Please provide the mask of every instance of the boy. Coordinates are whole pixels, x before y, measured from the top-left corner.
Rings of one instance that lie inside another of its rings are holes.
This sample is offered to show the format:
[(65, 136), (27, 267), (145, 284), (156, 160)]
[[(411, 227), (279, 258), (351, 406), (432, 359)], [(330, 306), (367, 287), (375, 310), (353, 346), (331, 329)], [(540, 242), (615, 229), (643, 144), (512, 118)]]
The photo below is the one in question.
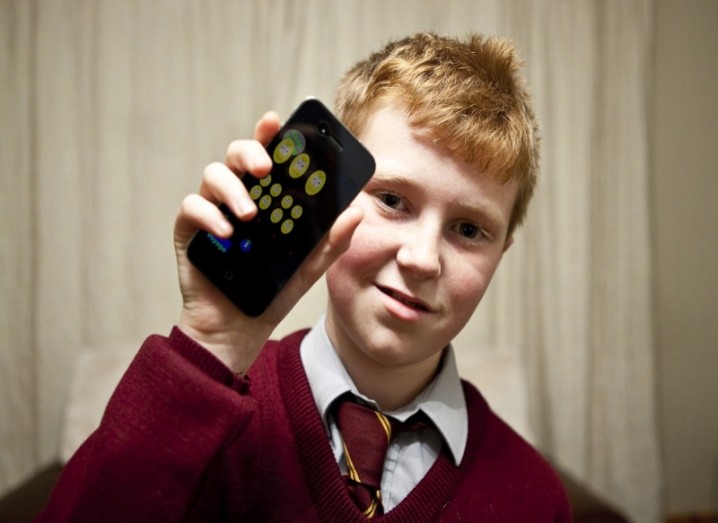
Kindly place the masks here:
[[(257, 123), (254, 140), (231, 143), (225, 163), (207, 166), (198, 195), (186, 197), (176, 220), (175, 239), (183, 304), (180, 322), (168, 337), (152, 336), (146, 341), (113, 396), (101, 424), (68, 465), (41, 519), (83, 521), (359, 521), (373, 517), (387, 521), (570, 521), (569, 509), (563, 487), (544, 459), (492, 413), (476, 389), (459, 379), (450, 342), (471, 317), (524, 215), (536, 181), (538, 154), (536, 122), (511, 44), (474, 35), (462, 41), (420, 33), (388, 45), (351, 69), (339, 85), (337, 114), (374, 154), (377, 165), (375, 176), (268, 310), (257, 319), (246, 318), (192, 267), (185, 257), (186, 243), (199, 228), (226, 238), (232, 229), (215, 204), (225, 203), (241, 219), (249, 219), (257, 211), (239, 179), (240, 173), (261, 177), (268, 172), (271, 162), (263, 147), (279, 129), (278, 117), (270, 112)], [(295, 333), (280, 341), (266, 341), (277, 324), (325, 271), (329, 294), (326, 313), (312, 330)], [(356, 447), (356, 436), (367, 436), (377, 429), (385, 437), (377, 474), (365, 470), (366, 452)], [(351, 428), (350, 412), (363, 416), (359, 428)]]

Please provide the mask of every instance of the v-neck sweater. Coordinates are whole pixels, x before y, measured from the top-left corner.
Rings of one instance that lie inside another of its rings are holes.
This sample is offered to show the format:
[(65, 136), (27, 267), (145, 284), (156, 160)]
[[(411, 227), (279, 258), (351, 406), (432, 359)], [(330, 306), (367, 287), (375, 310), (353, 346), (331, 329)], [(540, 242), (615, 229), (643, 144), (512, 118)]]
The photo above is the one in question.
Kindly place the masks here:
[[(169, 337), (153, 336), (146, 340), (112, 396), (99, 428), (83, 445), (66, 466), (48, 505), (37, 521), (249, 521), (357, 523), (366, 521), (347, 493), (301, 362), (299, 346), (307, 331), (299, 331), (279, 341), (268, 341), (245, 378), (236, 376), (214, 356), (175, 328)], [(443, 452), (421, 482), (397, 507), (374, 520), (381, 522), (571, 522), (569, 505), (561, 481), (543, 457), (495, 414), (475, 387), (462, 381), (468, 411), (469, 433), (465, 454), (459, 466), (454, 464), (448, 452)]]

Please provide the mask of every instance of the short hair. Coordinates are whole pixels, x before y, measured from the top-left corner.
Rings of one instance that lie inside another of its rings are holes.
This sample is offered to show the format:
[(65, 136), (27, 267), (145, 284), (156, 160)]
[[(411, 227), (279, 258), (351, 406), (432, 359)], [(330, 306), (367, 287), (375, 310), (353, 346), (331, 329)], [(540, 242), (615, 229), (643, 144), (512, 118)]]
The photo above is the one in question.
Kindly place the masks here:
[(521, 71), (523, 65), (512, 43), (507, 39), (470, 34), (464, 40), (422, 32), (388, 44), (382, 49), (350, 68), (340, 81), (336, 95), (335, 108), (339, 117), (353, 133), (360, 135), (373, 109), (383, 102), (399, 103), (407, 113), (411, 126), (427, 131), (434, 141), (464, 161), (496, 176), (504, 183), (516, 182), (518, 190), (508, 229), (509, 236), (523, 221), (535, 187), (539, 169), (539, 131), (532, 100)]

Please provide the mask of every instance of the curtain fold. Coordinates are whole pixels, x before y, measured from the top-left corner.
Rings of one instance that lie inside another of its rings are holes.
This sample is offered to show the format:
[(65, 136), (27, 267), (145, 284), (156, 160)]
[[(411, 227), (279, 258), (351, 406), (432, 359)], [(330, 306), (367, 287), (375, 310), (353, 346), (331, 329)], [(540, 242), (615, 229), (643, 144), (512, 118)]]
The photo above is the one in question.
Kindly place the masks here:
[[(525, 364), (530, 423), (537, 446), (632, 515), (635, 522), (659, 520), (660, 464), (656, 438), (648, 217), (648, 138), (646, 106), (650, 91), (653, 8), (652, 0), (421, 1), (331, 0), (160, 1), (0, 0), (1, 132), (0, 241), (0, 439), (0, 491), (56, 455), (72, 367), (79, 350), (141, 341), (149, 332), (167, 332), (178, 316), (179, 306), (171, 239), (174, 216), (183, 195), (196, 189), (203, 165), (222, 157), (230, 140), (250, 135), (256, 118), (270, 108), (285, 116), (307, 94), (331, 101), (338, 76), (352, 63), (391, 39), (420, 29), (456, 34), (478, 31), (512, 37), (525, 60), (543, 131), (542, 178), (525, 227), (520, 230), (477, 314), (456, 342), (460, 360), (476, 351), (515, 346)], [(325, 290), (318, 284), (278, 331), (312, 324), (323, 307)]]
[(4, 0), (0, 5), (0, 145), (0, 450), (0, 491), (29, 472), (38, 460), (35, 436), (37, 431), (35, 408), (37, 404), (36, 381), (36, 358), (33, 313), (35, 284), (34, 279), (35, 258), (33, 251), (33, 240), (36, 231), (35, 208), (33, 199), (34, 181), (30, 174), (34, 169), (34, 148), (29, 138), (34, 132), (34, 120), (31, 108), (34, 80), (34, 60), (32, 30), (34, 14), (33, 9)]

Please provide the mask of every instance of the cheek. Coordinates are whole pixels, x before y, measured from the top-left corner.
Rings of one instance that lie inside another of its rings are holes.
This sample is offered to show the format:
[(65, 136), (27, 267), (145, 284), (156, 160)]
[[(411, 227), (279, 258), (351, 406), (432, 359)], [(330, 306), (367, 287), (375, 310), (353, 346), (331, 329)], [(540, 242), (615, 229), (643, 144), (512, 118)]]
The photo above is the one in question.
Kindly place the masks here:
[(377, 273), (384, 265), (388, 263), (392, 255), (392, 251), (389, 239), (381, 228), (376, 227), (365, 217), (358, 227), (353, 236), (349, 249), (342, 254), (327, 270), (326, 277), (329, 291), (336, 295), (337, 300), (341, 294), (352, 301), (361, 289), (371, 285)]
[(452, 296), (454, 303), (460, 304), (464, 307), (475, 307), (480, 301), (483, 296), (486, 289), (486, 285), (482, 275), (466, 276), (466, 274), (462, 277), (457, 279), (452, 285)]
[(497, 264), (491, 264), (487, 266), (480, 264), (464, 267), (453, 272), (453, 276), (449, 285), (451, 295), (451, 299), (456, 309), (456, 313), (463, 317), (470, 317), (482, 299), (489, 285)]

